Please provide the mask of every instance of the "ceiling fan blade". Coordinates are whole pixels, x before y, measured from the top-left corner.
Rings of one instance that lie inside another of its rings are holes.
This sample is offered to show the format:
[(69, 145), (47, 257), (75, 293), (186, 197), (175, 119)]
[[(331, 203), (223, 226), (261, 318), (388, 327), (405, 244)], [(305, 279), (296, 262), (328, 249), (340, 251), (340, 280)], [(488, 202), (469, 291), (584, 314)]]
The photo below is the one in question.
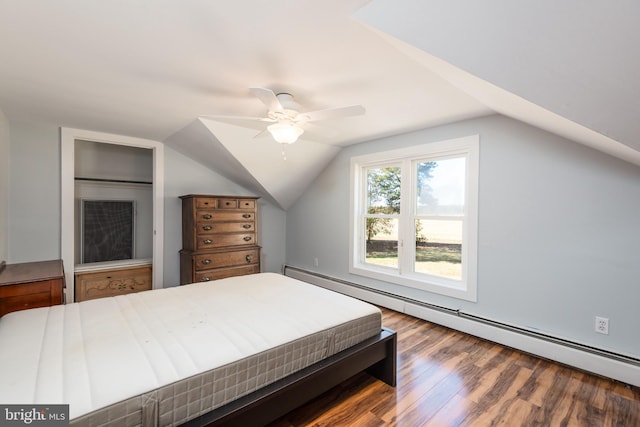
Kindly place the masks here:
[(338, 107), (302, 113), (297, 116), (296, 121), (316, 121), (332, 119), (365, 114), (366, 109), (360, 105), (351, 105), (353, 106)]
[(251, 93), (258, 98), (267, 107), (269, 111), (282, 111), (283, 108), (275, 93), (271, 89), (256, 87), (252, 87), (254, 88), (250, 88)]

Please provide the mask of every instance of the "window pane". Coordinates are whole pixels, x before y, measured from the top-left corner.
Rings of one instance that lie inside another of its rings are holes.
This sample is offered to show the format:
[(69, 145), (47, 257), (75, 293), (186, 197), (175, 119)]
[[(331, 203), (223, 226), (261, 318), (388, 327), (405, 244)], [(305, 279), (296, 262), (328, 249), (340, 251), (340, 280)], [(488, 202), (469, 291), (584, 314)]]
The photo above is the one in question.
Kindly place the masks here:
[(366, 257), (365, 262), (372, 264), (398, 268), (398, 218), (366, 218)]
[(450, 159), (418, 163), (417, 174), (417, 215), (464, 215), (465, 181), (465, 157)]
[(416, 220), (416, 248), (415, 271), (460, 280), (462, 277), (462, 261), (461, 257), (462, 241), (462, 230), (463, 228), (461, 220)]
[(400, 213), (401, 177), (400, 167), (385, 167), (383, 168), (367, 168), (367, 208), (366, 212), (369, 214), (396, 214)]

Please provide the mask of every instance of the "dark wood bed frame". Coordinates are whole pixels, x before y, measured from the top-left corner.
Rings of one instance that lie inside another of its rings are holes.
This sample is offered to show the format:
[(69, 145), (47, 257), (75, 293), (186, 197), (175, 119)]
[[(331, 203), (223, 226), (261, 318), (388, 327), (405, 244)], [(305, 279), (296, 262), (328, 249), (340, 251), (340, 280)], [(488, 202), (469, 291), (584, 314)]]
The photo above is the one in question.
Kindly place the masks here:
[(189, 427), (212, 426), (218, 427), (227, 426), (241, 426), (246, 427), (266, 425), (360, 372), (365, 371), (392, 386), (396, 386), (396, 362), (397, 336), (395, 331), (383, 328), (380, 334), (361, 343), (252, 393), (226, 405), (203, 415), (184, 424)]

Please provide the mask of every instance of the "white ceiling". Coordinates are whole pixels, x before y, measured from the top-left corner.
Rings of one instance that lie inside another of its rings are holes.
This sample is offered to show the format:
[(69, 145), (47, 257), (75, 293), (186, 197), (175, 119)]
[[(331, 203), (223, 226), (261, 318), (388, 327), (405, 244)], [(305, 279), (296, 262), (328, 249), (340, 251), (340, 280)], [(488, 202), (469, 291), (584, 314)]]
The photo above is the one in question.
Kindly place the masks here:
[[(511, 1), (375, 0), (276, 1), (243, 0), (230, 2), (195, 0), (162, 0), (133, 2), (128, 0), (0, 0), (0, 108), (10, 120), (43, 123), (159, 140), (287, 209), (343, 145), (499, 112), (570, 137), (640, 164), (635, 158), (639, 150), (638, 60), (638, 29), (631, 25), (640, 15), (635, 1), (602, 2), (598, 0), (561, 2), (546, 0), (513, 6)], [(268, 138), (253, 138), (259, 130), (198, 118), (207, 114), (263, 116), (266, 108), (247, 90), (254, 85), (291, 93), (305, 111), (355, 104), (366, 107), (366, 115), (318, 123), (316, 142), (302, 140), (286, 148), (286, 161), (279, 145)]]

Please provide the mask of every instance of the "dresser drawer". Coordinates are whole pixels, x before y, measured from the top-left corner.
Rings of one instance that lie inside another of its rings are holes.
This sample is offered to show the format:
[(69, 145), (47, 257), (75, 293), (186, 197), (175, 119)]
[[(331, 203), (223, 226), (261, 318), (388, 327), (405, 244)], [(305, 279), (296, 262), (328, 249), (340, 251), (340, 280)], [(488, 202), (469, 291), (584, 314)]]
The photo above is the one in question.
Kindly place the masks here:
[(209, 270), (199, 271), (195, 273), (195, 282), (205, 282), (224, 278), (229, 277), (251, 274), (259, 273), (260, 269), (259, 265), (251, 265), (248, 266), (225, 268)]
[(255, 212), (240, 212), (222, 211), (218, 211), (198, 210), (196, 213), (196, 220), (199, 225), (202, 222), (230, 222), (255, 221)]
[(196, 208), (205, 208), (216, 209), (218, 206), (218, 199), (214, 198), (199, 198), (195, 199)]
[(256, 245), (255, 233), (247, 233), (245, 234), (216, 234), (208, 236), (207, 235), (201, 236), (197, 236), (196, 250), (202, 250), (210, 248), (215, 248), (227, 246)]
[(247, 200), (241, 199), (243, 200), (239, 200), (239, 202), (238, 207), (241, 209), (248, 209), (255, 210), (256, 205), (256, 201), (254, 200)]
[(238, 207), (238, 200), (236, 199), (227, 199), (223, 198), (218, 200), (218, 208), (221, 209), (237, 209)]
[(256, 203), (254, 199), (238, 199), (230, 197), (195, 197), (195, 208), (222, 209), (249, 209), (254, 210), (256, 206)]
[(255, 229), (255, 223), (251, 222), (199, 222), (197, 225), (197, 233), (200, 234), (223, 233), (228, 233), (235, 232), (235, 233), (248, 231), (253, 232)]
[(238, 266), (252, 264), (257, 264), (259, 261), (259, 251), (255, 248), (254, 250), (227, 252), (204, 254), (197, 255), (194, 257), (195, 269), (200, 270), (223, 267)]

